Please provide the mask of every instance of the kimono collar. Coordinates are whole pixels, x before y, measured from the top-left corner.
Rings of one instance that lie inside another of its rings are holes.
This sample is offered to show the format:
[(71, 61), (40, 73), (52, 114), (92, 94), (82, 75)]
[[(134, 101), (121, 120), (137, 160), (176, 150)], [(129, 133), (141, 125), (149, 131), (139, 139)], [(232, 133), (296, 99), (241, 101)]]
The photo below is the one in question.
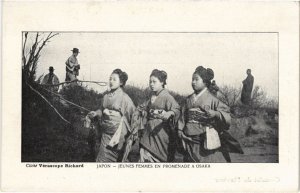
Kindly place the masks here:
[(162, 89), (158, 92), (157, 93), (153, 92), (151, 96), (151, 100), (150, 98), (151, 103), (154, 103), (157, 98), (160, 94), (162, 94), (166, 92), (166, 91), (164, 88)]
[(119, 88), (114, 91), (110, 91), (108, 94), (109, 98), (110, 97), (117, 95), (122, 92), (122, 88), (119, 87)]
[(201, 92), (197, 94), (195, 92), (193, 96), (195, 102), (201, 95), (203, 95), (204, 92), (206, 92), (207, 88), (204, 88)]
[(156, 96), (157, 96), (164, 92), (166, 90), (164, 88), (162, 89), (158, 92), (156, 93), (155, 91), (154, 94)]

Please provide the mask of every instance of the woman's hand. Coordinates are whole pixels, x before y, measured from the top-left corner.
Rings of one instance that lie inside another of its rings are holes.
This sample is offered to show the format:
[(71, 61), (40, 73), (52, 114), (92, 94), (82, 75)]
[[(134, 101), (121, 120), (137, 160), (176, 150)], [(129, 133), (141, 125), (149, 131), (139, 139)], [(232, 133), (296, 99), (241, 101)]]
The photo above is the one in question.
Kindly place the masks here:
[(91, 119), (95, 118), (98, 114), (97, 113), (96, 111), (93, 111), (89, 112), (87, 116)]
[(104, 109), (103, 112), (103, 114), (108, 115), (110, 115), (110, 111), (108, 109)]
[(174, 112), (173, 111), (169, 111), (167, 112), (163, 111), (162, 113), (158, 115), (159, 118), (166, 121), (167, 120), (172, 116), (174, 115)]
[(87, 115), (84, 120), (84, 127), (88, 129), (89, 129), (91, 125), (91, 117), (90, 119), (89, 115)]
[(207, 117), (207, 118), (212, 119), (210, 118), (215, 118), (217, 115), (217, 111), (211, 110), (209, 110), (205, 112)]
[(98, 111), (93, 111), (89, 112), (87, 116), (91, 119), (96, 118), (94, 117), (98, 117), (101, 118), (102, 114), (102, 111), (100, 110), (96, 110)]
[(206, 106), (199, 108), (205, 113), (205, 117), (209, 119), (215, 118), (217, 116), (218, 112), (211, 109), (210, 108), (209, 106)]

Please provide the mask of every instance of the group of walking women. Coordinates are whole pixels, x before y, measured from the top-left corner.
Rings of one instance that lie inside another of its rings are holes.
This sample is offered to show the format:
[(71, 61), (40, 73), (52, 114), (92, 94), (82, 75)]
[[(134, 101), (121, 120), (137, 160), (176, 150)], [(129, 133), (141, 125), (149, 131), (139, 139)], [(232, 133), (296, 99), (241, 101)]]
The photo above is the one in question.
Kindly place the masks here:
[[(228, 149), (222, 138), (222, 133), (229, 129), (231, 120), (230, 112), (229, 108), (210, 92), (210, 88), (211, 82), (214, 77), (214, 73), (212, 69), (198, 66), (192, 76), (192, 87), (195, 92), (187, 97), (184, 106), (181, 107), (165, 87), (167, 78), (167, 72), (155, 69), (150, 75), (149, 86), (151, 90), (151, 94), (146, 102), (136, 107), (130, 97), (125, 93), (123, 89), (128, 79), (127, 73), (119, 69), (114, 70), (111, 75), (109, 81), (110, 91), (105, 93), (99, 110), (90, 112), (87, 117), (98, 121), (99, 125), (96, 138), (96, 162), (117, 162), (124, 161), (124, 155), (127, 159), (129, 141), (139, 143), (140, 153), (139, 162), (173, 162), (176, 149), (183, 154), (184, 162), (204, 162), (208, 163), (217, 162), (230, 162), (230, 158)], [(214, 128), (221, 140), (221, 145), (214, 149), (207, 148), (207, 129)]]

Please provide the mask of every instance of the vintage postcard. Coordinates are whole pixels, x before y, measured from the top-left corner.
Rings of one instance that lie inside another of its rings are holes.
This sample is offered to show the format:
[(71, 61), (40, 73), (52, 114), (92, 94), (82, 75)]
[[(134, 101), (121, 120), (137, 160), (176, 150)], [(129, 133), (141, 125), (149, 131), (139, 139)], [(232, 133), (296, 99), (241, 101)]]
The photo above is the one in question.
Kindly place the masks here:
[(297, 192), (299, 175), (299, 2), (288, 1), (284, 2), (194, 1), (86, 1), (65, 1), (57, 2), (35, 1), (3, 1), (2, 58), (2, 96), (1, 191), (89, 191), (138, 192), (142, 191), (169, 192), (288, 192)]

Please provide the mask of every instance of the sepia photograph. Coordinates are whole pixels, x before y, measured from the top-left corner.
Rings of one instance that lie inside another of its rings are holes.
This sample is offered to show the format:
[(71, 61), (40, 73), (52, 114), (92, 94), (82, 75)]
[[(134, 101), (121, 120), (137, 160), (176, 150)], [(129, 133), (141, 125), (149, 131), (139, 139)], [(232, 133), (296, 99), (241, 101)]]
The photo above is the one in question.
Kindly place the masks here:
[(299, 6), (299, 1), (147, 1), (110, 1), (104, 0), (82, 1), (76, 0), (68, 1), (18, 1), (6, 0), (2, 3), (1, 60), (0, 70), (1, 88), (1, 132), (0, 190), (6, 192), (201, 192), (297, 192), (299, 188)]
[(22, 38), (22, 143), (21, 154), (22, 162), (161, 162), (214, 163), (279, 163), (278, 145), (279, 71), (279, 34), (275, 32), (144, 32), (104, 32), (22, 31)]

